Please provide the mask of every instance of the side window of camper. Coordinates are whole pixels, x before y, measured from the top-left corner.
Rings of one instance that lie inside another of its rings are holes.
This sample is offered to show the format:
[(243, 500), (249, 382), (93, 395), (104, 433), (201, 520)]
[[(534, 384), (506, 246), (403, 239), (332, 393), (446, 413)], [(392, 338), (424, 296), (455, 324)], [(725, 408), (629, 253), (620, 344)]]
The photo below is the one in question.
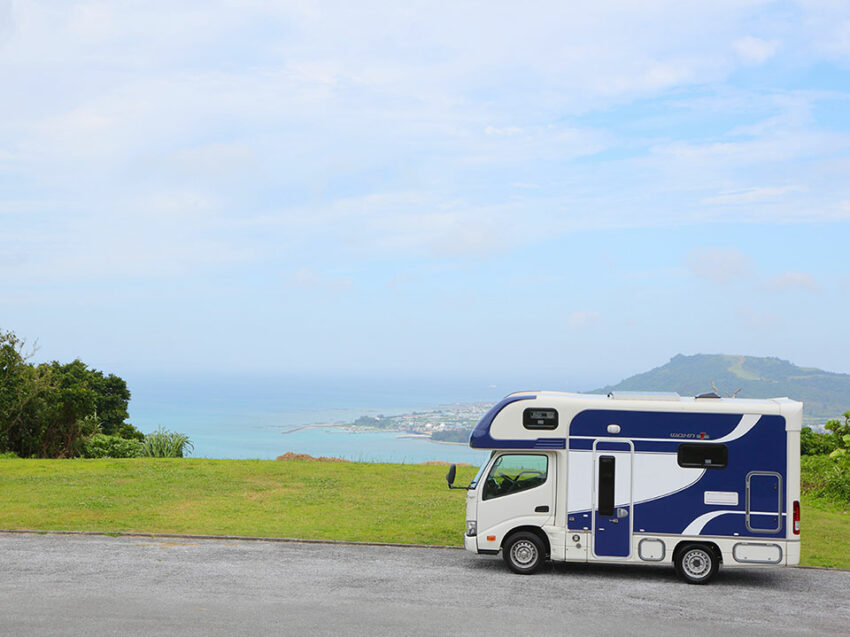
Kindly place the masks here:
[(507, 454), (499, 457), (493, 465), (486, 479), (483, 490), (483, 499), (486, 500), (534, 488), (546, 482), (548, 470), (548, 459), (545, 455), (519, 454)]
[(714, 469), (727, 467), (728, 458), (728, 450), (726, 445), (721, 444), (681, 443), (678, 448), (678, 466), (685, 468), (709, 468)]
[(523, 413), (523, 426), (527, 429), (536, 429), (547, 430), (556, 429), (558, 425), (558, 411), (554, 409), (526, 408)]

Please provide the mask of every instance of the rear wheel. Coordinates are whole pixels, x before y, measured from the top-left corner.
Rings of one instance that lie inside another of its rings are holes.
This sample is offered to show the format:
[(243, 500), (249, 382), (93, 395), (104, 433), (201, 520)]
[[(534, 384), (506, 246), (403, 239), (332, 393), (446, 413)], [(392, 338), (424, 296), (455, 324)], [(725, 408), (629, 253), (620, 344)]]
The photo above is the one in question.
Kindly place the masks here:
[(714, 550), (707, 546), (699, 544), (689, 544), (684, 546), (678, 551), (674, 561), (675, 568), (680, 577), (690, 584), (704, 584), (710, 581), (718, 571), (719, 565), (719, 559)]
[(519, 574), (531, 574), (537, 571), (545, 560), (545, 554), (543, 544), (535, 534), (530, 532), (518, 532), (508, 538), (503, 547), (503, 559), (512, 571)]

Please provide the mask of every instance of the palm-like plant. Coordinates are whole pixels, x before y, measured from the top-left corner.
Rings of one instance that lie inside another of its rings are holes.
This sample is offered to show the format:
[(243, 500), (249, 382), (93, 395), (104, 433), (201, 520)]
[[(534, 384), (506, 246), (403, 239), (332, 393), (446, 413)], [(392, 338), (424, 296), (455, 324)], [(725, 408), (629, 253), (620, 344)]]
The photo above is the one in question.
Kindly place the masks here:
[(185, 433), (171, 432), (160, 425), (155, 432), (146, 435), (143, 444), (143, 455), (150, 457), (181, 458), (193, 450), (193, 444)]

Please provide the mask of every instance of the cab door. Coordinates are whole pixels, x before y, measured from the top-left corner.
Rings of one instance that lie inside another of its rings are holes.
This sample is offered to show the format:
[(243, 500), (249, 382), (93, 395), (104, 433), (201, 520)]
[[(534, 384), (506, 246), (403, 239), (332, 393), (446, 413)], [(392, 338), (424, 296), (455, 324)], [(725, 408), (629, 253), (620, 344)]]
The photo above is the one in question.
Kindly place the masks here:
[(632, 534), (632, 467), (633, 445), (630, 441), (613, 441), (597, 440), (594, 444), (594, 485), (592, 522), (593, 526), (593, 555), (602, 559), (627, 558), (631, 554)]
[(517, 526), (524, 525), (542, 526), (551, 523), (554, 519), (555, 455), (543, 452), (509, 453), (498, 454), (491, 463), (486, 476), (479, 487), (481, 491), (478, 504), (478, 524), (477, 528), (478, 548), (486, 550), (498, 549), (505, 534)]

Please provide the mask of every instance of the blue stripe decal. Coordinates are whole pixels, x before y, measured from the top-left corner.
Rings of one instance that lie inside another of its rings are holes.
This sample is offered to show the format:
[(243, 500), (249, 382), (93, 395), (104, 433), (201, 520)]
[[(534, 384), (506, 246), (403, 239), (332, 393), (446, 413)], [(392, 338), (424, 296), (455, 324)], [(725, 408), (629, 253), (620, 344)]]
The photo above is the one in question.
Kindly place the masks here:
[(724, 491), (739, 493), (739, 503), (737, 507), (729, 507), (740, 513), (720, 516), (708, 522), (701, 531), (700, 535), (726, 535), (731, 536), (735, 533), (742, 537), (780, 537), (785, 535), (785, 516), (777, 513), (778, 519), (775, 523), (772, 516), (763, 516), (774, 526), (780, 526), (779, 531), (754, 533), (747, 529), (745, 523), (745, 498), (746, 476), (750, 471), (775, 472), (782, 476), (782, 493), (776, 493), (777, 502), (785, 502), (787, 455), (785, 420), (782, 416), (762, 416), (757, 425), (744, 437), (726, 443), (728, 450), (728, 464), (725, 469), (707, 469), (699, 481), (687, 488), (672, 494), (634, 505), (634, 528), (649, 532), (679, 534), (694, 520), (700, 516), (723, 507), (704, 504), (704, 491)]
[[(707, 469), (697, 482), (679, 491), (633, 505), (634, 532), (680, 535), (693, 521), (705, 514), (727, 508), (732, 510), (706, 522), (698, 534), (705, 535), (750, 538), (773, 538), (785, 536), (789, 518), (784, 506), (787, 489), (787, 436), (784, 417), (776, 415), (763, 415), (755, 426), (744, 436), (724, 443), (728, 449), (728, 466), (722, 469)], [(764, 502), (756, 502), (753, 506), (754, 511), (775, 511), (775, 513), (752, 514), (749, 526), (762, 531), (752, 531), (746, 527), (746, 475), (752, 471), (775, 473), (781, 476), (781, 491), (770, 491)], [(679, 444), (690, 440), (673, 440), (669, 441), (634, 441), (635, 451), (676, 453)], [(705, 490), (738, 493), (738, 505), (727, 507), (705, 504), (704, 499)], [(592, 438), (569, 438), (569, 450), (590, 452), (593, 444)], [(573, 517), (570, 528), (589, 527), (589, 511), (572, 511), (568, 514)], [(598, 437), (611, 438), (605, 431)], [(741, 415), (734, 415), (737, 423)], [(776, 510), (780, 502), (783, 510)], [(656, 436), (664, 434), (657, 430)]]
[(566, 449), (566, 439), (562, 438), (538, 438), (534, 443), (534, 448), (543, 449)]
[[(490, 436), (490, 427), (494, 419), (505, 406), (518, 401), (535, 399), (536, 395), (509, 396), (492, 407), (481, 419), (476, 426), (471, 435), (469, 443), (470, 447), (482, 449), (517, 448), (534, 448), (537, 441), (532, 439), (524, 440), (496, 440)], [(564, 445), (556, 448), (565, 448)]]
[(585, 410), (576, 415), (571, 422), (569, 431), (571, 436), (606, 437), (608, 425), (617, 424), (621, 427), (618, 437), (629, 438), (668, 438), (674, 433), (679, 440), (710, 440), (720, 438), (734, 430), (741, 418), (741, 414), (695, 413), (691, 412), (652, 412), (613, 410)]

